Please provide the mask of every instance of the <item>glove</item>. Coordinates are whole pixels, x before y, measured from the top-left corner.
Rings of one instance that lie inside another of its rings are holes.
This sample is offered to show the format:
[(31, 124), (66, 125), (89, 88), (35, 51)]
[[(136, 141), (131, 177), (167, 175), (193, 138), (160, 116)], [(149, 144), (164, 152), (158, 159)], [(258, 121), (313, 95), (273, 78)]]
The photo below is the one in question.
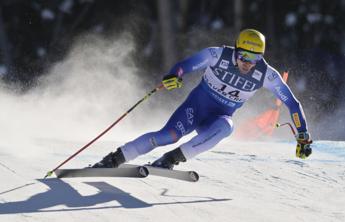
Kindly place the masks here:
[(310, 140), (310, 134), (307, 132), (299, 132), (296, 136), (297, 143), (296, 150), (296, 157), (303, 159), (307, 158), (312, 153), (312, 149), (310, 146), (311, 143), (312, 145), (312, 140)]
[(171, 90), (178, 88), (181, 88), (182, 86), (182, 78), (179, 77), (175, 74), (171, 74), (166, 76), (165, 76), (162, 81), (162, 83), (166, 89), (170, 91)]

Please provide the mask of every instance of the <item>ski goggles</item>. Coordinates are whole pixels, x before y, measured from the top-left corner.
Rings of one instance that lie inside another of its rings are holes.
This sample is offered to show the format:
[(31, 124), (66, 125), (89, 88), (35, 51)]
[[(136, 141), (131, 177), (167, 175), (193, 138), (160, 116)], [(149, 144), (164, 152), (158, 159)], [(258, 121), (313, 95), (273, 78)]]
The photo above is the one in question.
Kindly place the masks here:
[(263, 55), (261, 54), (253, 53), (246, 51), (240, 50), (238, 51), (237, 52), (237, 58), (243, 62), (248, 62), (252, 64), (255, 64), (262, 59), (263, 59)]

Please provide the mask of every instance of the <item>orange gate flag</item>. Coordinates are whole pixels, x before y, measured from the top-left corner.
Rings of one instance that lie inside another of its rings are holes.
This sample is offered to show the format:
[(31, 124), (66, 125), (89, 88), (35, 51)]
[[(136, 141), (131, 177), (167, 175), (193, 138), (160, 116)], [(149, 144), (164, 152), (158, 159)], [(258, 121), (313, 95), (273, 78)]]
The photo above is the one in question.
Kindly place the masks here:
[[(272, 136), (274, 130), (279, 118), (280, 112), (280, 108), (282, 104), (281, 100), (277, 99), (276, 99), (275, 103), (275, 107), (272, 109), (270, 109), (259, 115), (249, 120), (240, 126), (236, 131), (234, 137), (238, 139), (250, 139), (248, 140), (258, 139), (264, 137), (268, 137)], [(287, 82), (288, 77), (288, 73), (289, 72), (285, 71), (282, 77), (285, 82)]]

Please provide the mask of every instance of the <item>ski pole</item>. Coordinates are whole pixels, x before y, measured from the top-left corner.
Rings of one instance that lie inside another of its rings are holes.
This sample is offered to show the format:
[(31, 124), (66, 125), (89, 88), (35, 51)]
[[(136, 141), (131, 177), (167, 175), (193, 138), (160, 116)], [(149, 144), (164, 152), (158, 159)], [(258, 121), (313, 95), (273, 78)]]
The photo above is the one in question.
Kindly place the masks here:
[(58, 169), (63, 165), (69, 161), (92, 144), (106, 133), (112, 128), (126, 116), (141, 103), (147, 99), (153, 94), (158, 91), (164, 88), (165, 87), (161, 84), (152, 90), (141, 99), (135, 104), (126, 112), (121, 116), (113, 123), (106, 129), (91, 141), (78, 150), (78, 151), (64, 161), (52, 170), (47, 172), (46, 176), (43, 178), (47, 178), (49, 176), (50, 176)]
[(289, 126), (291, 131), (294, 136), (296, 136), (296, 133), (292, 125), (290, 124), (292, 123), (287, 122), (286, 123), (280, 124), (281, 123), (276, 123), (276, 128), (286, 125), (288, 125)]

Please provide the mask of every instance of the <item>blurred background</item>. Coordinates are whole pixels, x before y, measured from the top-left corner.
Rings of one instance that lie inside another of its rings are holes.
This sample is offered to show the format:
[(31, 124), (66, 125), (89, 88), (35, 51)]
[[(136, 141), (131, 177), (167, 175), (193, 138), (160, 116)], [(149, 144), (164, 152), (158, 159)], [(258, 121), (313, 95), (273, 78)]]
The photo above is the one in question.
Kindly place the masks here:
[[(343, 72), (345, 67), (345, 0), (328, 1), (324, 0), (295, 0), (285, 1), (261, 0), (111, 0), (0, 0), (0, 73), (2, 86), (14, 89), (16, 94), (25, 94), (37, 86), (43, 76), (51, 72), (52, 67), (65, 59), (74, 45), (86, 36), (95, 36), (110, 41), (124, 35), (133, 41), (133, 49), (129, 54), (130, 61), (139, 71), (135, 72), (147, 83), (159, 81), (162, 75), (167, 72), (174, 63), (195, 52), (210, 46), (233, 45), (239, 31), (244, 28), (256, 28), (266, 36), (267, 42), (265, 58), (268, 62), (280, 72), (289, 71), (288, 84), (303, 105), (310, 124), (310, 129), (316, 139), (345, 140), (345, 76)], [(3, 101), (1, 107), (8, 106)], [(146, 89), (153, 88), (151, 83)], [(98, 59), (103, 59), (101, 53)]]

